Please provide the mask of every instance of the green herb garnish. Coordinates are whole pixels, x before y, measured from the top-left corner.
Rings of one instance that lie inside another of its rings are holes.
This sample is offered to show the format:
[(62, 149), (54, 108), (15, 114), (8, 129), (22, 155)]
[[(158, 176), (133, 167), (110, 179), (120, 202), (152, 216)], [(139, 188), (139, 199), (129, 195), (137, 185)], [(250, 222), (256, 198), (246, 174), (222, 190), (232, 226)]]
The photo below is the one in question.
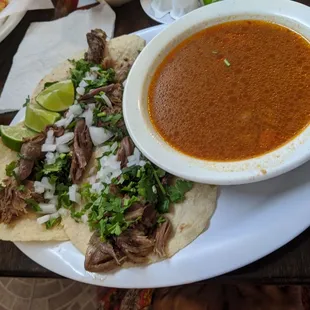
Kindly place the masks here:
[(60, 224), (61, 222), (61, 217), (57, 217), (59, 218), (55, 218), (51, 219), (45, 223), (46, 227), (46, 229), (50, 229)]
[(12, 161), (10, 164), (6, 165), (5, 172), (6, 170), (6, 175), (9, 177), (16, 176), (16, 174), (14, 170), (17, 168), (17, 163), (16, 161)]
[(25, 199), (25, 201), (27, 204), (27, 205), (31, 206), (34, 211), (37, 212), (42, 211), (42, 210), (37, 202), (33, 199)]
[(25, 107), (30, 103), (30, 99), (29, 94), (28, 96), (25, 100), (25, 103), (21, 106)]
[(229, 61), (225, 58), (224, 61), (225, 65), (228, 67), (232, 66), (231, 65)]

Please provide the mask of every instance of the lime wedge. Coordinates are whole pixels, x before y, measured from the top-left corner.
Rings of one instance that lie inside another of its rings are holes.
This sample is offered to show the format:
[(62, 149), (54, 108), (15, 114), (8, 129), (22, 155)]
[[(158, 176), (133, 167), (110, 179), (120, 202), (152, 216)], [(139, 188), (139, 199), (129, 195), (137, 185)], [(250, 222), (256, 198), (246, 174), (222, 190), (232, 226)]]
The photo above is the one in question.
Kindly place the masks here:
[(37, 132), (40, 132), (44, 130), (46, 126), (50, 124), (54, 124), (60, 117), (60, 114), (56, 112), (53, 112), (43, 109), (38, 105), (28, 104), (26, 109), (25, 124), (28, 128)]
[(22, 145), (23, 141), (24, 138), (31, 137), (37, 134), (37, 133), (32, 130), (28, 129), (23, 123), (20, 123), (14, 126), (7, 126), (1, 125), (0, 128), (2, 140), (4, 145), (5, 145), (9, 148), (17, 152), (19, 152)]
[(73, 104), (75, 95), (74, 86), (71, 80), (66, 80), (53, 84), (45, 89), (36, 97), (36, 101), (44, 108), (48, 110), (58, 112), (66, 110)]

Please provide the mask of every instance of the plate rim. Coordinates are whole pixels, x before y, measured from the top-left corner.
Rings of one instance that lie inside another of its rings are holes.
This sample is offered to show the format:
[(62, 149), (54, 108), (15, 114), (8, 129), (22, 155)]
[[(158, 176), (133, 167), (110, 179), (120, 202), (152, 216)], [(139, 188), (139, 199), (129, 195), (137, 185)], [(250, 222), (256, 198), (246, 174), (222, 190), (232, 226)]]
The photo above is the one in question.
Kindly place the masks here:
[[(53, 261), (53, 255), (49, 261), (40, 262), (40, 254), (37, 249), (38, 245), (34, 243), (27, 243), (15, 242), (15, 245), (27, 256), (43, 267), (63, 276), (82, 282), (90, 284), (109, 287), (130, 288), (148, 288), (178, 285), (190, 283), (221, 275), (249, 264), (273, 252), (292, 240), (306, 229), (310, 224), (308, 219), (310, 214), (309, 208), (302, 208), (301, 213), (289, 211), (285, 218), (297, 221), (299, 226), (289, 225), (284, 235), (283, 232), (283, 224), (280, 220), (273, 223), (273, 230), (275, 237), (268, 238), (263, 245), (259, 242), (261, 239), (261, 232), (256, 231), (248, 236), (242, 236), (242, 240), (237, 242), (246, 244), (250, 241), (257, 244), (251, 253), (243, 256), (235, 251), (231, 253), (231, 257), (223, 257), (217, 264), (221, 266), (216, 270), (209, 270), (206, 277), (206, 272), (202, 270), (200, 276), (187, 275), (182, 281), (176, 281), (170, 278), (164, 277), (163, 281), (154, 283), (149, 282), (152, 281), (147, 274), (148, 269), (144, 269), (145, 275), (145, 280), (138, 283), (131, 283), (131, 280), (124, 280), (116, 274), (113, 275), (114, 281), (106, 281), (105, 276), (93, 274), (86, 272), (82, 273), (78, 271), (66, 268), (65, 261), (62, 260), (64, 273), (59, 271), (60, 267), (55, 264), (49, 265), (50, 262)], [(144, 29), (136, 32), (141, 35), (154, 31), (153, 37), (157, 35), (161, 29), (165, 29), (165, 25), (161, 25)], [(44, 243), (44, 248), (52, 249), (56, 254), (60, 251), (58, 245), (61, 243), (54, 242), (50, 243)], [(18, 112), (12, 123), (21, 121), (25, 112), (25, 107)], [(236, 243), (233, 237), (228, 236), (226, 242)], [(36, 250), (35, 254), (31, 254), (28, 249), (35, 246)], [(171, 260), (165, 260), (164, 268), (169, 268), (169, 264)], [(196, 257), (190, 257), (191, 263), (195, 262)], [(220, 245), (216, 250), (223, 250)], [(131, 268), (134, 274), (136, 268)], [(227, 266), (227, 261), (231, 262)], [(251, 223), (247, 224), (251, 227)], [(240, 259), (241, 255), (243, 259)], [(271, 221), (271, 219), (266, 220)]]

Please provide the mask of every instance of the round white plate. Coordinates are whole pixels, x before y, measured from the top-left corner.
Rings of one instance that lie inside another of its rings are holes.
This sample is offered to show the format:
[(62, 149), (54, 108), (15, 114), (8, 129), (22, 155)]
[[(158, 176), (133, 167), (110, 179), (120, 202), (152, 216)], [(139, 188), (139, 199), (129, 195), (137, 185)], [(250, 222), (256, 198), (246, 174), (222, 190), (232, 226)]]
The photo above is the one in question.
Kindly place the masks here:
[[(92, 274), (84, 270), (84, 257), (70, 242), (54, 243), (15, 243), (19, 249), (36, 262), (46, 268), (65, 277), (95, 285), (116, 287), (135, 288), (158, 287), (177, 285), (198, 281), (220, 275), (246, 265), (274, 251), (294, 238), (307, 228), (310, 223), (310, 210), (309, 206), (310, 196), (310, 162), (297, 169), (280, 177), (259, 183), (240, 186), (224, 186), (220, 188), (218, 206), (211, 223), (211, 227), (191, 244), (179, 252), (171, 259), (146, 267), (125, 269), (109, 275)], [(164, 26), (158, 26), (138, 32), (139, 35), (149, 41), (162, 30)], [(21, 109), (12, 123), (16, 123), (24, 119), (25, 109)]]
[(157, 18), (155, 15), (155, 13), (151, 6), (151, 0), (140, 0), (141, 5), (144, 11), (149, 17), (158, 22), (164, 24), (169, 24), (174, 22), (175, 20), (169, 15), (171, 14), (166, 14), (165, 16), (161, 18)]
[(26, 13), (27, 12), (19, 12), (21, 13), (16, 13), (10, 16), (0, 20), (0, 42), (4, 40), (12, 31), (19, 23), (22, 19)]

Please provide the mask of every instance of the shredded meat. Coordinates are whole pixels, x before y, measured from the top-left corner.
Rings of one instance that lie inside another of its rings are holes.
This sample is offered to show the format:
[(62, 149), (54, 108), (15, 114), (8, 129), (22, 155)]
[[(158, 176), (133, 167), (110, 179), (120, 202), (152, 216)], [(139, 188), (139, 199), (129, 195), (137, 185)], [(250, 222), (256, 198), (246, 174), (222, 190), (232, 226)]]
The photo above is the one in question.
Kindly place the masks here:
[(120, 83), (124, 82), (125, 81), (127, 77), (129, 72), (132, 65), (132, 63), (127, 61), (125, 61), (120, 64), (116, 66), (115, 65), (116, 80)]
[(166, 221), (159, 226), (156, 231), (155, 236), (155, 243), (154, 252), (161, 257), (166, 257), (166, 245), (169, 238), (171, 234), (172, 228), (171, 223), (166, 217)]
[(73, 183), (75, 184), (79, 182), (82, 178), (87, 165), (92, 155), (92, 142), (90, 136), (89, 130), (85, 123), (85, 119), (80, 119), (77, 123), (74, 132), (74, 137), (73, 150), (72, 161), (70, 171), (70, 175)]
[(41, 133), (29, 139), (26, 139), (21, 148), (20, 155), (21, 153), (21, 158), (19, 162), (19, 178), (21, 181), (26, 179), (31, 173), (34, 166), (35, 161), (41, 158), (42, 156), (41, 148), (45, 141), (46, 137), (45, 133)]
[(31, 198), (31, 193), (26, 187), (25, 191), (21, 191), (17, 190), (18, 184), (14, 178), (8, 178), (3, 181), (4, 187), (0, 192), (0, 223), (10, 224), (12, 220), (18, 217), (27, 213), (26, 208), (27, 204), (24, 200)]
[(130, 208), (126, 210), (125, 217), (126, 221), (132, 221), (136, 220), (143, 215), (145, 207), (142, 204), (138, 203), (134, 203)]
[(84, 265), (86, 270), (93, 272), (105, 272), (112, 271), (123, 263), (127, 258), (116, 248), (115, 250), (111, 244), (105, 242), (101, 242), (100, 238), (98, 233), (94, 233), (91, 238), (87, 249), (85, 261)]
[(153, 251), (154, 245), (154, 240), (145, 235), (144, 232), (139, 231), (134, 229), (129, 229), (123, 233), (118, 237), (115, 238), (116, 245), (130, 260), (136, 263), (141, 263), (142, 259), (143, 260), (147, 261), (147, 256)]
[(46, 125), (45, 132), (46, 134), (51, 128), (54, 132), (54, 136), (56, 137), (59, 137), (63, 135), (65, 132), (65, 128), (63, 127), (58, 127), (55, 125), (48, 125), (47, 127)]
[(157, 220), (157, 212), (152, 204), (149, 204), (145, 207), (141, 222), (147, 229), (153, 228), (156, 224)]
[(85, 53), (84, 58), (88, 61), (96, 64), (100, 64), (104, 59), (106, 55), (106, 46), (107, 42), (106, 40), (107, 36), (105, 32), (100, 29), (94, 29), (96, 30), (91, 30), (91, 32), (86, 34), (88, 45), (88, 51)]
[(88, 93), (81, 96), (78, 100), (79, 101), (84, 101), (88, 99), (93, 98), (93, 97), (101, 92), (109, 93), (110, 92), (114, 89), (115, 85), (116, 84), (111, 84), (109, 85), (100, 87), (92, 90)]
[(121, 84), (117, 83), (116, 84), (112, 84), (105, 86), (100, 87), (92, 90), (89, 93), (85, 94), (78, 99), (78, 101), (84, 101), (94, 98), (94, 96), (100, 93), (101, 92), (105, 92), (112, 104), (118, 107), (121, 107), (122, 101), (123, 92), (123, 88)]
[(125, 167), (128, 161), (127, 160), (128, 156), (130, 156), (133, 154), (134, 150), (134, 145), (129, 136), (128, 136), (124, 138), (123, 138), (120, 144), (120, 146), (117, 152), (117, 161), (119, 161), (121, 162), (121, 166), (122, 168)]

